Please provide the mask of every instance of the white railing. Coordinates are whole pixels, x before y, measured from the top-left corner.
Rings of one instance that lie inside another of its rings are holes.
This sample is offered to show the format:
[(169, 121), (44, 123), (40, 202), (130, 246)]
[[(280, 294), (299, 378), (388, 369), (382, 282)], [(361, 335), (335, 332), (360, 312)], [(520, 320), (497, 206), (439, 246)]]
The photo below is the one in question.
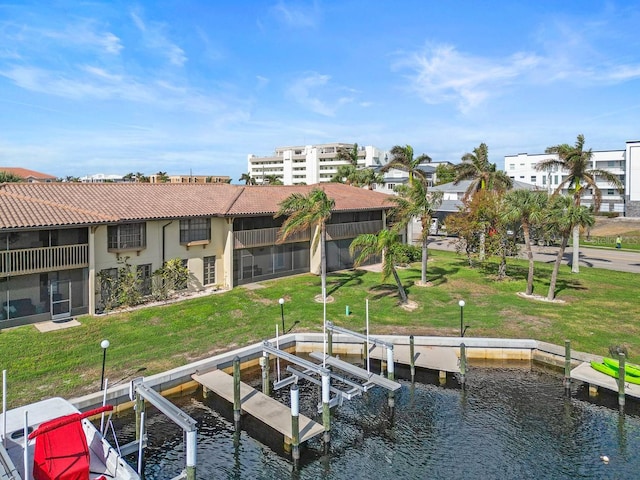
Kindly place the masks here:
[(12, 250), (0, 252), (0, 277), (44, 272), (63, 269), (78, 268), (88, 266), (88, 244), (78, 244), (76, 245), (71, 245), (25, 249)]

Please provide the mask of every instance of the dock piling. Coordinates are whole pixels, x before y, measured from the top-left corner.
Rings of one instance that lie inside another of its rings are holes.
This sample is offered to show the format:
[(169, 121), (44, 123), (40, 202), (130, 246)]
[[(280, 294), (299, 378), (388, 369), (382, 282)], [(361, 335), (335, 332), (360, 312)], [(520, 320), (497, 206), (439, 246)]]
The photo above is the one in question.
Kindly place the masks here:
[(333, 356), (333, 337), (331, 329), (330, 331), (329, 329), (327, 333), (328, 339), (328, 346), (327, 344), (328, 354), (329, 356)]
[(571, 349), (570, 340), (565, 340), (565, 354), (564, 381), (564, 385), (565, 389), (569, 391), (571, 386)]
[(322, 413), (324, 430), (324, 434), (323, 438), (325, 443), (325, 449), (327, 448), (330, 441), (330, 431), (331, 427), (330, 422), (330, 376), (327, 372), (327, 374), (322, 374)]
[[(389, 380), (394, 381), (394, 353), (393, 348), (386, 348), (387, 354), (387, 376)], [(388, 404), (391, 409), (393, 409), (395, 405), (395, 396), (393, 391), (389, 389), (388, 398)]]
[(186, 431), (186, 480), (196, 480), (196, 464), (197, 454), (196, 456), (197, 448), (197, 430)]
[(625, 354), (621, 352), (619, 353), (618, 386), (618, 401), (619, 407), (623, 408), (625, 405)]
[(467, 364), (466, 351), (466, 346), (463, 342), (460, 345), (460, 361), (459, 365), (460, 373), (460, 381), (463, 388), (464, 388), (466, 380), (466, 368)]
[(240, 374), (240, 360), (239, 356), (235, 356), (233, 360), (233, 369), (234, 391), (234, 422), (237, 430), (238, 429), (241, 416), (241, 406), (240, 385), (241, 381)]
[(269, 375), (269, 354), (265, 352), (263, 356), (260, 359), (260, 364), (262, 371), (262, 391), (265, 395), (270, 396)]
[(410, 370), (411, 380), (413, 383), (415, 376), (415, 342), (414, 337), (412, 334), (409, 338), (410, 344), (409, 343), (410, 349)]
[(291, 410), (292, 432), (292, 457), (294, 461), (294, 466), (296, 466), (300, 456), (299, 446), (300, 442), (299, 427), (299, 392), (297, 383), (294, 383), (291, 388)]

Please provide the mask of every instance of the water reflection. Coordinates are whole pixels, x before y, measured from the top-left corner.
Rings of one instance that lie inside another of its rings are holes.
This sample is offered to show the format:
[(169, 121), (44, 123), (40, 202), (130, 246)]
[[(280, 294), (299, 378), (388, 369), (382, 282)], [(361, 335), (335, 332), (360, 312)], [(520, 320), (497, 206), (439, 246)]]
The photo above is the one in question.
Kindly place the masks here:
[[(403, 387), (395, 394), (395, 408), (389, 408), (387, 392), (376, 388), (332, 411), (332, 438), (329, 454), (325, 455), (321, 439), (314, 439), (302, 448), (299, 468), (295, 471), (289, 456), (283, 451), (281, 437), (245, 415), (240, 433), (235, 431), (231, 406), (214, 398), (204, 398), (200, 395), (171, 399), (198, 422), (198, 478), (263, 479), (317, 479), (391, 478), (398, 479), (431, 478), (464, 479), (472, 478), (565, 479), (636, 478), (640, 467), (640, 460), (634, 453), (640, 450), (640, 416), (637, 402), (628, 400), (625, 412), (619, 415), (615, 394), (603, 394), (595, 400), (587, 399), (584, 387), (573, 386), (572, 397), (566, 397), (561, 375), (550, 374), (538, 369), (495, 369), (473, 368), (468, 372), (466, 389), (460, 389), (454, 379), (439, 387), (437, 375), (433, 375), (429, 384), (402, 381)], [(146, 478), (150, 480), (171, 478), (179, 474), (185, 466), (182, 432), (168, 420), (149, 407), (149, 447), (146, 453)], [(300, 384), (300, 412), (321, 421), (317, 413), (319, 390), (316, 386)], [(288, 389), (275, 393), (283, 403), (288, 403)], [(131, 423), (132, 416), (118, 418), (119, 423)], [(603, 454), (609, 457), (608, 464), (599, 459)]]

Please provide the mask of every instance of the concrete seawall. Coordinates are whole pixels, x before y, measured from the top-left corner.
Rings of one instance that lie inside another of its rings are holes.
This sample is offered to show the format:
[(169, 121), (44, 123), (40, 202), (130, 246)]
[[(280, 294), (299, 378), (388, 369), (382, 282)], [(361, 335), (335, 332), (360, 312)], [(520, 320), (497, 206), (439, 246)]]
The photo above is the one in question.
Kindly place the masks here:
[[(560, 368), (564, 366), (565, 356), (564, 347), (529, 339), (500, 339), (496, 338), (415, 336), (414, 341), (416, 346), (443, 347), (450, 347), (458, 351), (461, 343), (465, 343), (467, 357), (473, 365), (473, 361), (528, 361)], [(144, 378), (145, 383), (162, 394), (187, 393), (194, 391), (198, 388), (198, 384), (192, 380), (191, 375), (217, 369), (228, 369), (232, 367), (233, 359), (237, 354), (241, 359), (243, 368), (258, 365), (258, 361), (262, 354), (263, 343), (261, 342), (227, 352), (164, 372)], [(300, 333), (284, 335), (278, 339), (281, 349), (293, 349), (301, 353), (323, 350), (323, 337), (321, 333)], [(107, 402), (115, 407), (117, 411), (132, 408), (133, 404), (129, 397), (130, 386), (129, 383), (107, 388)], [(362, 355), (364, 344), (347, 335), (333, 334), (333, 354), (345, 354)], [(82, 412), (102, 404), (103, 392), (96, 392), (69, 400)], [(409, 345), (409, 336), (376, 335), (376, 338), (397, 345)], [(593, 360), (601, 360), (601, 357), (585, 353), (572, 351), (572, 367), (582, 362)], [(270, 339), (269, 342), (275, 343), (275, 339)]]

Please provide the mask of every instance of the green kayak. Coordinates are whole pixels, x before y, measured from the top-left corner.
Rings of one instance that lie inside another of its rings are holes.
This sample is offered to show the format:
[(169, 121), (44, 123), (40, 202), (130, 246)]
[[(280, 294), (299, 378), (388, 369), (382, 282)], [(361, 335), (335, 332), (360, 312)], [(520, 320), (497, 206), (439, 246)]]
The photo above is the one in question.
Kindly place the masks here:
[[(613, 368), (603, 363), (599, 363), (594, 361), (590, 361), (591, 367), (598, 371), (614, 378), (618, 378), (618, 368)], [(640, 384), (640, 377), (634, 376), (627, 373), (625, 375), (625, 382), (636, 384)]]
[[(640, 378), (640, 366), (628, 363), (625, 363), (625, 374), (635, 376)], [(618, 371), (619, 365), (619, 361), (612, 358), (603, 357), (603, 363), (608, 366)]]

